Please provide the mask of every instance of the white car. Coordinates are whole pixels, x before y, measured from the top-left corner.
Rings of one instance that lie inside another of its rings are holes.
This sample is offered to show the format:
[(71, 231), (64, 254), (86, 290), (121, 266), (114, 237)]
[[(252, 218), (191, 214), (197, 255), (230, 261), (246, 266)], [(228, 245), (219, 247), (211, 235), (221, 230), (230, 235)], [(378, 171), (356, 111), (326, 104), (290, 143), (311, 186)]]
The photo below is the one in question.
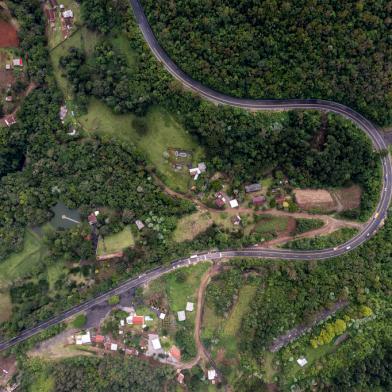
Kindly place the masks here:
[(347, 246), (346, 248), (347, 250), (351, 249), (351, 246)]

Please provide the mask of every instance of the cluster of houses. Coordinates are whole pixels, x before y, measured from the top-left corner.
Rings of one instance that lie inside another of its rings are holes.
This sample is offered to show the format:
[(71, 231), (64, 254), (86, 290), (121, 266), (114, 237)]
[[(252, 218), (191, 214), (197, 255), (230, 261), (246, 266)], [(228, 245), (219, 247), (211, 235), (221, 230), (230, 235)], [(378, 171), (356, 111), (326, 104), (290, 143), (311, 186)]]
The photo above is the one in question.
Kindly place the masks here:
[(56, 19), (58, 14), (58, 10), (60, 11), (60, 15), (63, 33), (64, 38), (67, 38), (69, 35), (69, 33), (73, 26), (74, 16), (74, 12), (70, 9), (66, 9), (64, 4), (58, 4), (57, 0), (48, 0), (48, 4), (45, 8), (45, 14), (49, 25), (54, 31), (56, 28)]
[(177, 314), (178, 321), (180, 321), (181, 322), (186, 320), (186, 312), (193, 312), (194, 310), (194, 303), (190, 302), (187, 302), (185, 310), (178, 311)]

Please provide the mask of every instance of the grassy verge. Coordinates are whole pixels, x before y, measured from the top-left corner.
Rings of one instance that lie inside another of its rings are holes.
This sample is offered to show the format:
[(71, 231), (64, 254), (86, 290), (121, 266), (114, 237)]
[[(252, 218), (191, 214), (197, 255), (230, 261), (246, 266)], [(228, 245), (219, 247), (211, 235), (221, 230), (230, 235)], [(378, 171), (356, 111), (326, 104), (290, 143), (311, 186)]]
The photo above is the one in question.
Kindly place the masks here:
[(296, 228), (294, 234), (295, 235), (303, 234), (303, 233), (321, 228), (324, 224), (323, 220), (317, 219), (308, 219), (298, 218), (300, 219), (296, 219)]
[(305, 250), (322, 249), (337, 246), (347, 241), (358, 233), (358, 230), (354, 228), (344, 228), (336, 231), (328, 235), (324, 236), (320, 236), (313, 238), (307, 238), (295, 240), (283, 245), (284, 248)]

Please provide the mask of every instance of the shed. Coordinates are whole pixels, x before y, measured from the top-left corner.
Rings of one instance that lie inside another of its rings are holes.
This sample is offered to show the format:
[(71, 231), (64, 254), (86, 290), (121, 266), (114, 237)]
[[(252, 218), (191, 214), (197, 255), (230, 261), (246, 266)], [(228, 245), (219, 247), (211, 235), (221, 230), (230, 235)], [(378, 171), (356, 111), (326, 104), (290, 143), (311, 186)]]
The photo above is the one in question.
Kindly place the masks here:
[(11, 68), (11, 64), (6, 64), (5, 68), (7, 69), (5, 70), (10, 70)]
[(178, 321), (184, 321), (186, 320), (186, 316), (185, 311), (181, 311), (177, 312), (178, 317)]
[(8, 115), (10, 116), (6, 116), (4, 120), (7, 126), (9, 127), (14, 124), (16, 123), (16, 119), (14, 115)]
[(200, 162), (198, 165), (198, 168), (200, 171), (202, 173), (206, 171), (206, 164), (204, 162)]
[(119, 346), (115, 343), (111, 343), (110, 350), (113, 351), (117, 351), (118, 347)]
[(166, 316), (166, 314), (164, 313), (160, 313), (159, 315), (159, 319), (164, 320)]
[(144, 223), (140, 220), (136, 220), (135, 223), (135, 224), (137, 227), (140, 232), (145, 226)]
[(5, 98), (6, 102), (12, 102), (13, 101), (13, 97), (11, 96), (6, 96), (6, 100)]
[(158, 350), (161, 349), (161, 344), (159, 338), (160, 337), (157, 337), (153, 339), (152, 338), (151, 342), (154, 349), (154, 350)]
[(214, 369), (210, 369), (209, 371), (208, 369), (208, 380), (212, 381), (215, 380), (216, 376), (216, 371)]
[(186, 311), (191, 312), (194, 310), (194, 303), (190, 302), (187, 302), (186, 309)]
[(261, 185), (259, 183), (255, 183), (250, 185), (245, 186), (245, 192), (247, 193), (256, 192), (261, 190)]
[(297, 363), (302, 367), (304, 367), (307, 363), (308, 362), (305, 357), (301, 357), (297, 359)]
[(23, 59), (21, 58), (17, 58), (12, 60), (13, 66), (18, 67), (23, 67)]
[(265, 196), (256, 196), (254, 197), (253, 197), (252, 201), (254, 205), (258, 206), (263, 204), (267, 201), (266, 200)]
[(71, 10), (67, 10), (62, 13), (63, 18), (68, 19), (66, 18), (70, 19), (68, 18), (73, 18), (73, 11)]
[(237, 208), (239, 205), (237, 200), (235, 199), (231, 200), (230, 201), (230, 207), (233, 208)]

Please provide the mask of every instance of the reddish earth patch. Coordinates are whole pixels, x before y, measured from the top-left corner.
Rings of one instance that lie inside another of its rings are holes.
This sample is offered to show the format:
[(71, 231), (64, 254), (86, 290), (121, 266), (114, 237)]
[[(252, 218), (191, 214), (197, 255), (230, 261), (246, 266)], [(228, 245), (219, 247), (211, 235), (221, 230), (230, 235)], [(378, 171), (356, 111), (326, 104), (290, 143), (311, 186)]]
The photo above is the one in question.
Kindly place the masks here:
[(0, 48), (18, 47), (19, 45), (19, 41), (16, 29), (13, 25), (3, 20), (0, 20)]
[(346, 210), (355, 209), (360, 207), (361, 199), (361, 193), (362, 193), (361, 189), (358, 185), (354, 185), (348, 188), (344, 188), (334, 191), (332, 193), (336, 200), (338, 205), (338, 210)]

